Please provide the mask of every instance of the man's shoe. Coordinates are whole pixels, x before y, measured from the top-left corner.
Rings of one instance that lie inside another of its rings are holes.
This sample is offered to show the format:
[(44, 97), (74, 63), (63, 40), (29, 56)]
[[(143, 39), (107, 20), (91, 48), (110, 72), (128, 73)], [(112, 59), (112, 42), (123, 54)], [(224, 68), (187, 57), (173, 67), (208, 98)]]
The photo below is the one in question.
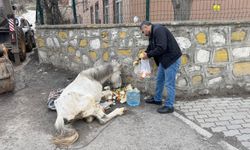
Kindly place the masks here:
[(151, 99), (146, 99), (145, 102), (150, 104), (161, 105), (162, 105), (162, 101), (155, 101), (154, 98), (149, 98)]
[(170, 108), (166, 106), (164, 106), (162, 107), (157, 109), (157, 112), (160, 113), (173, 113), (174, 111), (174, 107)]

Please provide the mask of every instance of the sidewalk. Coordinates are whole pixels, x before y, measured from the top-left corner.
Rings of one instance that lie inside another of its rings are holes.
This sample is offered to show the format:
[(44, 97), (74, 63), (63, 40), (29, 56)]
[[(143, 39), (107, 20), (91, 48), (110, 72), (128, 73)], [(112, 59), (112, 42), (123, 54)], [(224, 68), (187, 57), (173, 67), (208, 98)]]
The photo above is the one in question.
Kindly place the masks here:
[[(155, 110), (159, 107), (143, 103), (138, 107), (129, 107), (129, 111), (126, 115), (117, 117), (105, 125), (101, 125), (96, 121), (89, 124), (82, 120), (76, 121), (74, 125), (79, 133), (80, 137), (76, 143), (68, 149), (86, 149), (90, 150), (101, 149), (107, 150), (128, 149), (149, 150), (153, 149), (176, 150), (229, 150), (225, 143), (223, 143), (224, 139), (216, 136), (206, 137), (199, 134), (192, 128), (180, 119), (174, 114), (158, 114)], [(15, 75), (17, 83), (16, 92), (0, 95), (0, 150), (35, 150), (47, 150), (56, 149), (50, 140), (55, 132), (54, 125), (56, 117), (56, 112), (48, 110), (46, 104), (48, 94), (53, 89), (65, 87), (74, 79), (75, 75), (68, 71), (59, 69), (46, 65), (40, 65), (32, 59), (26, 66), (18, 68)], [(178, 102), (177, 104), (182, 111), (186, 113), (192, 119), (203, 111), (202, 105), (196, 105), (201, 107), (192, 106), (196, 102)], [(247, 141), (246, 139), (248, 131), (246, 127), (248, 126), (247, 121), (243, 119), (244, 123), (241, 126), (242, 128), (231, 127), (234, 133), (244, 133), (243, 137), (237, 134), (239, 139), (243, 139), (245, 146)], [(205, 118), (196, 118), (204, 120), (202, 126), (214, 122), (208, 120)], [(240, 101), (238, 108), (242, 106), (243, 100)], [(211, 101), (207, 99), (207, 103), (203, 105), (207, 105)], [(213, 128), (217, 130), (215, 122)], [(245, 106), (245, 111), (238, 111), (244, 113), (247, 109)], [(213, 101), (219, 101), (217, 98)], [(212, 114), (212, 111), (206, 109)], [(210, 116), (204, 112), (206, 116)], [(239, 121), (239, 118), (234, 119)]]
[(194, 101), (177, 101), (176, 108), (183, 112), (185, 116), (207, 130), (222, 136), (229, 140), (233, 140), (237, 143), (238, 142), (248, 149), (250, 149), (250, 97), (247, 98), (236, 97), (232, 98), (214, 98), (202, 99)]

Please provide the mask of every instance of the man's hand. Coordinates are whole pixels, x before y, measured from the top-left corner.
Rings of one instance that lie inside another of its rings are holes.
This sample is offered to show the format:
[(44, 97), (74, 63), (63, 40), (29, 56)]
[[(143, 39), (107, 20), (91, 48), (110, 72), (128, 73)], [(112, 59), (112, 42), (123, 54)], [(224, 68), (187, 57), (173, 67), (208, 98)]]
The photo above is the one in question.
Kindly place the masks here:
[(139, 58), (144, 59), (148, 59), (147, 53), (145, 52), (141, 52), (140, 56), (139, 57)]

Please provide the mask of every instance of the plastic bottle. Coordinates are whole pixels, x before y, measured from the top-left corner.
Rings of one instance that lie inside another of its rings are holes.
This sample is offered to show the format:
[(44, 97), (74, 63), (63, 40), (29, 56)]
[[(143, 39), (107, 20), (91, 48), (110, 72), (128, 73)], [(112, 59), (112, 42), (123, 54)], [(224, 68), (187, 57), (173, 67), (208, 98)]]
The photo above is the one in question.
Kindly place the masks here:
[(126, 100), (128, 105), (131, 106), (138, 106), (140, 103), (140, 91), (136, 88), (134, 89), (129, 90), (126, 92), (126, 96), (127, 100)]

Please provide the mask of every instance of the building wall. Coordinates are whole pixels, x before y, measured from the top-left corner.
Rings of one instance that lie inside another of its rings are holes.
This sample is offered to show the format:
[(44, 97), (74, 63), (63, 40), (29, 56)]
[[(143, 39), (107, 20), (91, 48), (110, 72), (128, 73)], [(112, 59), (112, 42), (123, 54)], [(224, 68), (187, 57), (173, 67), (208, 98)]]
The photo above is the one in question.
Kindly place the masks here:
[[(248, 10), (250, 10), (250, 0), (219, 0), (215, 1), (207, 0), (193, 0), (191, 12), (191, 17), (190, 15), (191, 20), (212, 20), (221, 19), (225, 20), (232, 19), (250, 19), (250, 15), (248, 15)], [(174, 20), (174, 13), (171, 0), (150, 0), (150, 20), (154, 22), (158, 22)], [(145, 20), (146, 10), (146, 0), (122, 0), (123, 4), (123, 15), (124, 23), (132, 23), (134, 16), (138, 16), (140, 19), (139, 21)], [(90, 10), (83, 12), (81, 7), (84, 0), (78, 0), (78, 9), (77, 14), (84, 20), (83, 24), (90, 24)], [(99, 2), (99, 6), (100, 10), (99, 12), (101, 23), (103, 23), (103, 0), (88, 0), (88, 7), (93, 6), (97, 2)], [(113, 6), (114, 0), (109, 0), (110, 7), (109, 8), (110, 17), (109, 19), (109, 23), (114, 23), (114, 10)], [(218, 10), (214, 9), (214, 4), (219, 4), (220, 9)]]
[[(180, 23), (174, 22), (174, 23), (165, 24), (174, 34), (182, 50), (183, 54), (181, 58), (182, 64), (176, 82), (177, 83), (178, 95), (190, 96), (194, 95), (217, 94), (225, 92), (250, 91), (250, 26), (249, 22), (198, 22)], [(138, 26), (134, 25), (97, 25), (93, 26), (73, 25), (63, 25), (59, 26), (38, 26), (36, 31), (37, 35), (37, 41), (40, 63), (50, 63), (58, 67), (65, 68), (72, 71), (79, 72), (90, 67), (114, 60), (119, 61), (123, 66), (122, 76), (125, 84), (131, 83), (137, 87), (142, 91), (146, 91), (150, 93), (154, 92), (154, 85), (155, 73), (157, 68), (152, 59), (151, 63), (153, 74), (151, 78), (147, 80), (141, 80), (135, 75), (132, 63), (137, 57), (139, 52), (145, 50), (148, 44), (148, 39), (141, 34)]]

